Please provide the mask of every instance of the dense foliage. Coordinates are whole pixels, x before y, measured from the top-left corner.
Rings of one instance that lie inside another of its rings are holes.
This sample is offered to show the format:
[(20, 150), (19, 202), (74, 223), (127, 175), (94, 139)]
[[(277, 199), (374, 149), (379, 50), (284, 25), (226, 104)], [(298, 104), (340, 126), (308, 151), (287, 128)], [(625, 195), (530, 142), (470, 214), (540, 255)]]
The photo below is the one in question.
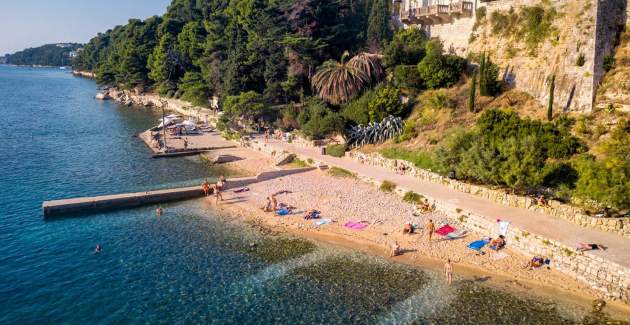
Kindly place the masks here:
[(442, 43), (438, 40), (432, 40), (427, 43), (425, 49), (426, 53), (424, 57), (418, 65), (420, 76), (424, 82), (426, 88), (433, 89), (443, 87), (449, 87), (455, 84), (460, 79), (461, 75), (465, 69), (467, 64), (466, 60), (458, 56), (454, 55), (444, 54)]
[(425, 56), (425, 48), (428, 38), (422, 30), (415, 28), (410, 28), (397, 31), (392, 40), (385, 49), (384, 56), (384, 63), (385, 67), (390, 68), (400, 65), (415, 65)]
[(443, 172), (455, 171), (458, 177), (496, 185), (504, 185), (516, 190), (532, 190), (543, 184), (545, 174), (541, 171), (551, 168), (547, 166), (551, 159), (569, 159), (575, 154), (583, 151), (583, 146), (578, 139), (570, 135), (568, 121), (560, 120), (556, 123), (545, 123), (538, 121), (520, 118), (516, 113), (510, 111), (488, 110), (479, 119), (474, 130), (468, 131), (459, 130), (451, 134), (444, 139), (436, 152), (436, 161)]
[(379, 122), (389, 115), (398, 116), (403, 116), (407, 108), (402, 102), (400, 98), (400, 91), (396, 88), (388, 86), (379, 86), (364, 93), (361, 97), (356, 100), (351, 102), (342, 108), (341, 113), (346, 120), (356, 124), (367, 124), (370, 122)]
[[(251, 0), (174, 0), (163, 17), (153, 17), (144, 21), (132, 20), (126, 25), (117, 27), (93, 38), (74, 63), (75, 69), (95, 71), (99, 82), (127, 88), (138, 86), (153, 87), (163, 95), (179, 95), (198, 104), (206, 103), (210, 95), (223, 97), (251, 91), (261, 94), (268, 103), (288, 102), (311, 93), (310, 78), (314, 74), (315, 68), (331, 58), (339, 58), (344, 51), (357, 52), (366, 46), (372, 1), (364, 0), (327, 1), (323, 0), (287, 0), (273, 1)], [(377, 33), (382, 20), (372, 18), (370, 22), (374, 37), (380, 40), (388, 35)]]
[(4, 60), (5, 64), (22, 65), (61, 66), (70, 66), (72, 59), (70, 54), (83, 46), (81, 44), (71, 43), (65, 43), (63, 44), (49, 44), (34, 48), (30, 48), (11, 54), (6, 55)]

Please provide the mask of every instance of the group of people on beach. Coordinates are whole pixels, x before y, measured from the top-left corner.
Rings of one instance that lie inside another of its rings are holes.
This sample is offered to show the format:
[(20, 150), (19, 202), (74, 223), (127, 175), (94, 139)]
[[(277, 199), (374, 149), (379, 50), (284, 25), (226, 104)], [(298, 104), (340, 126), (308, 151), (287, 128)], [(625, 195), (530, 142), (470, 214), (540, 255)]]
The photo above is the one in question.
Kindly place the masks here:
[(226, 178), (222, 175), (221, 175), (217, 181), (216, 183), (212, 184), (209, 183), (207, 179), (203, 182), (201, 187), (204, 195), (206, 197), (210, 196), (210, 194), (214, 194), (216, 199), (215, 203), (218, 205), (219, 201), (223, 201), (222, 192), (227, 182)]

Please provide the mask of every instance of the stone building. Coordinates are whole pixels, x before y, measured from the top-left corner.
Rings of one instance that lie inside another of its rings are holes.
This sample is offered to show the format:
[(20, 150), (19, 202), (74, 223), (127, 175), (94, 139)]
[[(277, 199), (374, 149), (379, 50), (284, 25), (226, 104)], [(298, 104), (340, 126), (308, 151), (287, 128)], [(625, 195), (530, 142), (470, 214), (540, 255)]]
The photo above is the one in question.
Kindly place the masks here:
[[(503, 71), (502, 76), (506, 82), (530, 94), (545, 105), (549, 99), (549, 80), (555, 75), (555, 88), (554, 103), (558, 111), (588, 113), (593, 110), (597, 89), (605, 73), (604, 68), (605, 58), (613, 55), (620, 36), (626, 25), (628, 13), (627, 0), (558, 0), (554, 1), (528, 0), (393, 0), (394, 20), (404, 28), (421, 28), (431, 37), (439, 37), (449, 52), (464, 56), (474, 53), (487, 52)], [(540, 7), (554, 14), (550, 34), (535, 50), (525, 49), (522, 40), (506, 37), (493, 32), (492, 19), (499, 14), (518, 14), (524, 7)]]

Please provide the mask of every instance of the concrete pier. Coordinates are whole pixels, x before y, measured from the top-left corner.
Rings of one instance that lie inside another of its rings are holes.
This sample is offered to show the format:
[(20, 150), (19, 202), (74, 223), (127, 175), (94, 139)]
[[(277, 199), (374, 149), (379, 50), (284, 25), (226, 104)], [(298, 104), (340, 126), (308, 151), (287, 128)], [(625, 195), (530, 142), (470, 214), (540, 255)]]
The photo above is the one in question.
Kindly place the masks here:
[(203, 197), (203, 192), (200, 186), (191, 187), (132, 193), (68, 199), (49, 201), (45, 201), (42, 205), (44, 217), (47, 218), (64, 214), (81, 213), (92, 213), (107, 210), (136, 207), (138, 206)]
[[(102, 211), (136, 207), (144, 205), (162, 203), (203, 197), (203, 192), (200, 185), (190, 187), (131, 193), (67, 199), (50, 201), (45, 201), (42, 205), (44, 218), (54, 217), (66, 214), (80, 213), (87, 214)], [(256, 182), (264, 181), (288, 175), (305, 172), (315, 169), (311, 167), (283, 170), (274, 170), (261, 173), (254, 177), (232, 178), (228, 180), (225, 190), (236, 189), (234, 188), (243, 187)]]

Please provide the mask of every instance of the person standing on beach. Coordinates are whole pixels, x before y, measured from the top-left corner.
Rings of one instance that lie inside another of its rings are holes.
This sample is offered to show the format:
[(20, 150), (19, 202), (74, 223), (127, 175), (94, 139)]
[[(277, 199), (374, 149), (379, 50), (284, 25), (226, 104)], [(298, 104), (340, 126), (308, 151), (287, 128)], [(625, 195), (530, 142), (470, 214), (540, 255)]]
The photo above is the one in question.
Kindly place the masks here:
[(445, 275), (447, 279), (448, 284), (451, 285), (452, 283), (452, 279), (453, 267), (450, 259), (447, 259), (447, 261), (444, 266), (445, 268)]
[(428, 241), (431, 242), (433, 233), (434, 233), (435, 227), (434, 223), (433, 222), (431, 218), (426, 226), (426, 229), (428, 233)]
[(218, 180), (213, 189), (215, 193), (216, 200), (216, 204), (220, 203), (219, 202), (219, 200), (223, 201), (222, 195), (221, 193), (226, 182), (225, 176), (221, 175)]
[(188, 146), (188, 142), (187, 138), (184, 138), (183, 142), (184, 148), (184, 150), (187, 150)]

